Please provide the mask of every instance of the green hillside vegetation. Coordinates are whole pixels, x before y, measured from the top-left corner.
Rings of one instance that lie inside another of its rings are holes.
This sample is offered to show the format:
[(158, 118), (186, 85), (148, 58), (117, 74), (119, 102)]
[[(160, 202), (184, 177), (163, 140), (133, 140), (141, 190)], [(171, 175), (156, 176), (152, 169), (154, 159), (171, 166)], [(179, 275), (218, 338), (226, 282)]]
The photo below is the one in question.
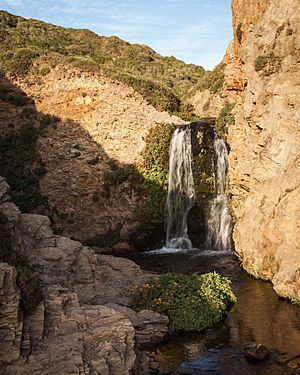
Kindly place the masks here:
[(100, 36), (88, 30), (68, 29), (32, 19), (26, 19), (12, 15), (4, 11), (0, 11), (0, 70), (3, 74), (24, 76), (30, 74), (43, 76), (49, 74), (50, 70), (58, 64), (73, 65), (83, 70), (101, 72), (108, 76), (128, 84), (141, 94), (148, 102), (160, 110), (167, 110), (171, 112), (188, 111), (188, 107), (183, 104), (183, 98), (193, 87), (197, 86), (205, 74), (205, 70), (201, 67), (193, 64), (186, 64), (172, 56), (164, 57), (158, 54), (148, 46), (128, 43), (115, 36), (108, 37)]

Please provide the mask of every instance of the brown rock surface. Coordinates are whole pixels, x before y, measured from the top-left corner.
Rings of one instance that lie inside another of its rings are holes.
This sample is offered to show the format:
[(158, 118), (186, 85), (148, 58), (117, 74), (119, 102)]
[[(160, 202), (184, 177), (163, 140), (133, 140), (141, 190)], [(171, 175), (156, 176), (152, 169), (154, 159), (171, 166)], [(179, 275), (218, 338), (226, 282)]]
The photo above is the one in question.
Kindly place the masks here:
[(0, 307), (1, 311), (0, 330), (0, 365), (10, 363), (20, 358), (20, 348), (22, 332), (22, 321), (18, 311), (20, 296), (19, 290), (16, 285), (16, 272), (15, 268), (5, 263), (0, 263)]
[[(110, 302), (128, 304), (136, 287), (146, 281), (147, 275), (143, 275), (139, 267), (129, 260), (110, 256), (97, 255), (89, 248), (66, 237), (54, 235), (50, 227), (50, 220), (46, 216), (31, 214), (22, 214), (10, 200), (7, 183), (1, 178), (0, 183), (0, 214), (7, 219), (6, 224), (9, 230), (11, 244), (28, 257), (28, 262), (40, 278), (44, 299), (33, 312), (23, 317), (19, 305), (20, 297), (16, 282), (16, 268), (0, 262), (0, 302), (1, 306), (0, 329), (0, 372), (4, 375), (53, 375), (57, 374), (66, 375), (129, 375), (133, 370), (137, 374), (151, 374), (156, 365), (149, 355), (136, 350), (135, 331), (131, 321), (120, 312), (103, 304)], [(139, 357), (136, 361), (136, 351)]]
[[(56, 226), (63, 234), (82, 241), (93, 237), (97, 234), (113, 230), (133, 220), (133, 212), (140, 200), (140, 194), (126, 182), (119, 184), (110, 184), (106, 173), (110, 171), (112, 161), (116, 166), (137, 165), (142, 161), (141, 153), (145, 145), (145, 139), (150, 129), (158, 123), (182, 123), (182, 120), (165, 112), (159, 112), (130, 87), (101, 75), (59, 66), (43, 78), (31, 77), (14, 82), (34, 101), (34, 107), (30, 107), (31, 111), (38, 113), (37, 124), (42, 114), (49, 114), (56, 117), (38, 140), (38, 151), (47, 172), (40, 180), (41, 193), (48, 198), (50, 212)], [(10, 111), (10, 122), (16, 123), (17, 130), (25, 123), (21, 111), (4, 102), (6, 106), (6, 112)], [(0, 116), (0, 127), (9, 131), (7, 115), (2, 121)]]
[[(230, 184), (233, 195), (232, 206), (235, 219), (234, 239), (235, 247), (245, 269), (256, 276), (273, 281), (276, 292), (287, 297), (300, 299), (300, 239), (299, 235), (300, 217), (300, 120), (299, 116), (300, 110), (300, 32), (299, 28), (300, 20), (299, 4), (297, 0), (272, 0), (263, 2), (258, 0), (248, 2), (233, 0), (233, 21), (235, 34), (237, 26), (241, 23), (242, 37), (240, 41), (235, 37), (234, 48), (235, 58), (226, 70), (227, 75), (243, 77), (247, 84), (237, 100), (235, 110), (235, 124), (229, 128), (228, 141), (230, 145)], [(236, 68), (240, 64), (239, 73)]]

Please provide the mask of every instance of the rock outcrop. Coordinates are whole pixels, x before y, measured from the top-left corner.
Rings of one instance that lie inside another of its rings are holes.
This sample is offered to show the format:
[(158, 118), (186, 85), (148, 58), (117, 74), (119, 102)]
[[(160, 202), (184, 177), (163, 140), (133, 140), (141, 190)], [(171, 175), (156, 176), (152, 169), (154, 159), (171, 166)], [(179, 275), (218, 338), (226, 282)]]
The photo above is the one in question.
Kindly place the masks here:
[(229, 127), (228, 141), (230, 146), (230, 183), (232, 195), (232, 209), (235, 220), (234, 236), (235, 248), (241, 259), (243, 267), (251, 274), (273, 282), (275, 290), (281, 295), (286, 297), (300, 299), (300, 241), (299, 237), (300, 215), (300, 99), (300, 32), (299, 27), (300, 21), (299, 4), (297, 0), (273, 0), (265, 1), (253, 0), (249, 2), (233, 0), (233, 26), (235, 38), (231, 55), (231, 64), (227, 65), (225, 73), (225, 88), (238, 91), (237, 102), (235, 108), (235, 124)]
[[(105, 305), (109, 303), (126, 305), (130, 302), (136, 287), (142, 284), (149, 276), (142, 273), (139, 267), (130, 260), (102, 255), (97, 255), (89, 248), (66, 237), (53, 235), (48, 217), (34, 214), (22, 214), (10, 200), (7, 183), (1, 177), (0, 182), (0, 213), (6, 220), (12, 251), (17, 248), (28, 259), (28, 263), (39, 277), (43, 293), (43, 301), (31, 312), (24, 316), (20, 308), (20, 293), (16, 281), (16, 269), (5, 263), (0, 263), (0, 300), (1, 306), (0, 329), (1, 342), (0, 367), (2, 375), (61, 374), (65, 375), (84, 374), (114, 375), (151, 374), (157, 367), (149, 354), (141, 351), (143, 341), (139, 336), (145, 337), (146, 331), (148, 340), (162, 339), (167, 330), (168, 319), (155, 313), (136, 313), (128, 308), (116, 304), (114, 308)], [(152, 324), (159, 326), (156, 336), (151, 330)], [(129, 311), (134, 318), (135, 323), (122, 312)], [(149, 327), (138, 330), (135, 340), (135, 326)]]
[[(37, 150), (47, 173), (40, 179), (40, 189), (43, 196), (47, 197), (50, 214), (55, 225), (64, 235), (83, 241), (115, 229), (134, 219), (134, 212), (141, 199), (139, 192), (124, 180), (124, 183), (110, 181), (110, 173), (112, 169), (122, 174), (122, 168), (130, 165), (135, 167), (141, 163), (142, 159), (141, 153), (145, 145), (145, 139), (149, 131), (158, 123), (182, 123), (181, 119), (166, 112), (160, 112), (146, 102), (140, 94), (124, 84), (98, 73), (85, 72), (70, 67), (58, 66), (47, 75), (39, 78), (35, 76), (16, 80), (15, 85), (32, 100), (33, 106), (27, 109), (26, 116), (30, 110), (39, 114), (38, 118), (33, 118), (38, 127), (41, 115), (53, 116), (52, 123), (48, 125), (39, 138)], [(24, 114), (20, 108), (15, 108), (5, 103), (10, 114), (0, 119), (2, 131), (6, 128), (9, 134), (8, 124), (14, 122), (15, 130), (19, 129), (24, 121)]]

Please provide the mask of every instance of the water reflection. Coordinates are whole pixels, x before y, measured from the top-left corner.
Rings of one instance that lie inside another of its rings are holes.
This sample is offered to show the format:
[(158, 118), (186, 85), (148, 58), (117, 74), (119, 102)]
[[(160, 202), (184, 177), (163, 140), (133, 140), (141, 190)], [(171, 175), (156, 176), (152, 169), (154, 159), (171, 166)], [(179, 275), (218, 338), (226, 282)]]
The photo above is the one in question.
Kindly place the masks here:
[(190, 254), (141, 255), (134, 260), (145, 269), (158, 272), (180, 271), (185, 273), (194, 272), (207, 272), (215, 270), (232, 279), (234, 291), (238, 298), (238, 302), (229, 315), (226, 321), (216, 327), (197, 334), (186, 334), (173, 337), (164, 345), (157, 349), (154, 354), (160, 365), (161, 374), (178, 370), (180, 374), (203, 374), (208, 373), (230, 375), (245, 374), (281, 375), (289, 372), (273, 360), (274, 356), (267, 362), (260, 365), (254, 365), (249, 363), (244, 359), (243, 350), (244, 345), (250, 341), (255, 341), (265, 345), (273, 350), (277, 361), (286, 360), (300, 353), (300, 309), (288, 302), (279, 298), (273, 290), (271, 284), (251, 278), (242, 271), (232, 255), (225, 254), (212, 257), (194, 253)]

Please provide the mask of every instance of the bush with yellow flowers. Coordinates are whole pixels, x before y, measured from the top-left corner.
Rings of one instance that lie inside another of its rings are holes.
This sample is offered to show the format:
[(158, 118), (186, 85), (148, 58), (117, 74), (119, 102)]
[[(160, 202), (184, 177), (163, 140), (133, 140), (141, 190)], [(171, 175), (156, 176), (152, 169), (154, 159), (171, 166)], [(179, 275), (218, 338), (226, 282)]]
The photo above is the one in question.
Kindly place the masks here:
[(168, 316), (170, 321), (169, 332), (174, 333), (180, 331), (200, 331), (213, 325), (223, 319), (227, 314), (232, 304), (236, 302), (236, 298), (233, 293), (230, 286), (231, 281), (225, 277), (213, 272), (214, 273), (202, 274), (194, 273), (190, 275), (186, 275), (175, 273), (170, 273), (162, 275), (156, 279), (152, 279), (141, 288), (134, 301), (134, 308), (139, 311), (145, 309), (153, 310)]

